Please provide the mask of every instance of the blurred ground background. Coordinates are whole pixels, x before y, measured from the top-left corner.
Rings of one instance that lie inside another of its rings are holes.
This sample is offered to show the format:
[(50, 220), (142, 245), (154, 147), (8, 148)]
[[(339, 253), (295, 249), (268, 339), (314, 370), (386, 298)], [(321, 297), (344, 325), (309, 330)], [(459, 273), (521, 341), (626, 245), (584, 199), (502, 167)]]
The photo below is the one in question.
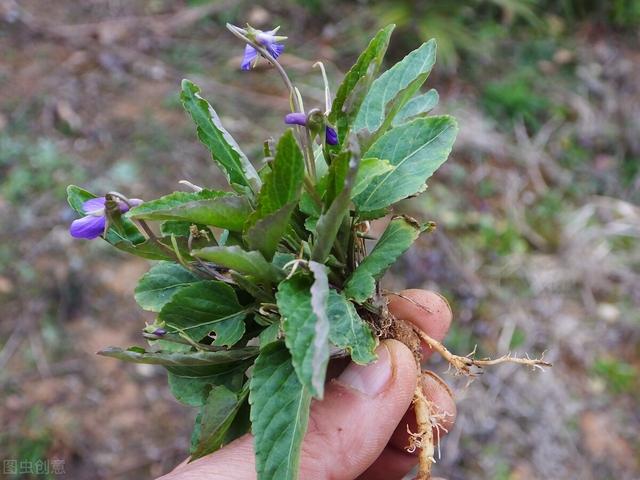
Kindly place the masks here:
[(401, 206), (416, 217), (435, 220), (440, 227), (408, 253), (387, 280), (388, 288), (433, 288), (449, 296), (456, 320), (447, 345), (463, 354), (477, 346), (481, 356), (513, 352), (545, 353), (555, 366), (543, 374), (505, 366), (488, 371), (470, 385), (447, 375), (459, 399), (459, 421), (443, 445), (436, 472), (450, 479), (639, 479), (639, 441), (640, 238), (640, 0), (506, 0), (338, 2), (331, 0), (242, 1), (94, 0), (0, 0), (0, 459), (63, 459), (68, 478), (140, 479), (159, 475), (184, 458), (194, 413), (173, 401), (160, 368), (127, 365), (93, 355), (102, 346), (138, 344), (145, 317), (132, 300), (133, 287), (148, 263), (122, 255), (101, 242), (72, 241), (66, 230), (73, 217), (65, 202), (65, 186), (73, 182), (95, 192), (115, 190), (147, 199), (176, 189), (178, 179), (219, 186), (221, 180), (198, 141), (177, 97), (182, 76), (198, 82), (246, 153), (258, 153), (263, 139), (282, 130), (287, 97), (274, 72), (261, 68), (249, 74), (238, 70), (242, 47), (222, 26), (227, 21), (265, 27), (279, 24), (289, 39), (282, 61), (305, 94), (307, 105), (322, 103), (322, 83), (312, 61), (323, 60), (335, 85), (379, 25), (398, 23), (388, 57), (397, 60), (428, 37), (439, 39), (439, 61), (427, 84), (441, 92), (439, 111), (456, 114), (462, 129), (451, 159), (432, 180), (426, 194)]

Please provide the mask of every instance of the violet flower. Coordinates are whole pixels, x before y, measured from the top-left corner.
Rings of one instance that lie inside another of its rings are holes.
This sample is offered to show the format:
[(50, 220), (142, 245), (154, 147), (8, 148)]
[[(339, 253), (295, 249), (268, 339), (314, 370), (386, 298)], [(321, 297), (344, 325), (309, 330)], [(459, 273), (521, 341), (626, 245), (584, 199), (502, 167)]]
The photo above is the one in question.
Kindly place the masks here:
[(335, 129), (327, 125), (325, 131), (326, 143), (330, 145), (337, 145), (338, 143), (338, 135)]
[[(258, 30), (254, 30), (255, 41), (265, 47), (265, 48), (274, 58), (278, 58), (284, 49), (284, 45), (277, 42), (287, 37), (280, 37), (275, 35), (279, 28), (279, 27), (272, 30), (265, 32)], [(254, 66), (257, 61), (258, 55), (257, 49), (248, 43), (245, 47), (244, 56), (241, 65), (241, 70), (249, 70)]]
[[(97, 197), (85, 201), (82, 205), (82, 210), (86, 215), (79, 219), (73, 221), (69, 229), (71, 236), (76, 238), (93, 239), (103, 234), (106, 226), (106, 197)], [(129, 206), (124, 201), (118, 201), (119, 210), (123, 213), (129, 210)], [(137, 199), (129, 199), (129, 203), (134, 206), (141, 204), (143, 200)]]
[[(293, 124), (303, 126), (307, 126), (307, 115), (300, 112), (292, 113), (286, 115), (284, 119), (285, 123), (291, 125)], [(338, 145), (338, 136), (336, 130), (332, 127), (326, 124), (325, 131), (325, 139), (327, 144), (332, 145)]]

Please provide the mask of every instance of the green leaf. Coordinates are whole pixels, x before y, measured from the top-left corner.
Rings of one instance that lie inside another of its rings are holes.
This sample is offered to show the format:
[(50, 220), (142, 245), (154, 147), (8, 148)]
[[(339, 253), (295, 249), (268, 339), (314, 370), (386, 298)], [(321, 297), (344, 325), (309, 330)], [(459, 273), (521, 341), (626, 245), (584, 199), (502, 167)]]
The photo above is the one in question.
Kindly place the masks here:
[(199, 192), (175, 192), (159, 199), (146, 202), (130, 210), (128, 216), (148, 220), (177, 220), (218, 227), (236, 231), (240, 231), (246, 219), (251, 212), (251, 208), (246, 198), (224, 192), (209, 190), (203, 190)]
[[(372, 135), (382, 129), (393, 120), (393, 114), (390, 110), (397, 112), (413, 95), (425, 81), (435, 62), (436, 52), (436, 41), (432, 39), (410, 53), (402, 60), (378, 77), (373, 83), (353, 123), (352, 129), (354, 132), (365, 131)], [(402, 96), (402, 101), (394, 102), (397, 96)], [(377, 155), (366, 155), (374, 158)]]
[(264, 184), (258, 196), (258, 213), (260, 218), (277, 211), (293, 202), (297, 202), (300, 197), (305, 173), (304, 161), (302, 153), (290, 128), (280, 139), (277, 146), (275, 158), (270, 165), (271, 169), (265, 178)]
[(212, 386), (223, 386), (232, 391), (240, 391), (242, 387), (248, 365), (246, 360), (238, 363), (209, 367), (204, 367), (210, 369), (217, 368), (220, 370), (212, 374), (194, 375), (194, 370), (202, 369), (203, 367), (169, 367), (168, 382), (170, 390), (174, 397), (181, 403), (185, 405), (197, 407), (203, 405), (206, 401), (208, 392)]
[(200, 88), (185, 78), (182, 82), (181, 100), (184, 107), (196, 124), (198, 137), (210, 152), (214, 161), (219, 165), (231, 185), (241, 193), (246, 193), (247, 189), (257, 192), (260, 187), (260, 180), (256, 171), (230, 134), (224, 129), (216, 112), (206, 100), (201, 97)]
[(391, 213), (391, 208), (389, 207), (364, 212), (360, 211), (358, 213), (358, 220), (361, 221), (373, 220), (381, 218), (386, 216)]
[(305, 220), (305, 228), (310, 232), (315, 232), (315, 226), (319, 217), (322, 214), (320, 206), (316, 203), (308, 193), (303, 191), (299, 204), (299, 208), (302, 213), (308, 217)]
[(245, 241), (250, 249), (260, 251), (266, 259), (271, 260), (281, 240), (289, 225), (291, 215), (297, 203), (291, 203), (270, 214), (258, 220), (245, 231), (244, 236)]
[(244, 238), (251, 249), (259, 250), (268, 261), (272, 258), (278, 246), (290, 223), (291, 215), (300, 198), (305, 173), (303, 157), (291, 130), (287, 130), (278, 143), (275, 157), (270, 166), (270, 171), (266, 174), (264, 184), (258, 196), (258, 207), (246, 224)]
[(395, 217), (389, 224), (372, 251), (353, 272), (347, 281), (344, 291), (345, 295), (358, 303), (364, 302), (374, 294), (376, 281), (380, 279), (386, 271), (412, 244), (416, 240), (423, 229), (416, 221), (407, 217)]
[(330, 333), (329, 337), (332, 344), (339, 348), (347, 349), (353, 361), (360, 364), (366, 364), (376, 360), (377, 356), (375, 350), (377, 343), (376, 339), (368, 324), (363, 321), (358, 314), (353, 303), (349, 301), (342, 295), (331, 289), (329, 296), (328, 303), (328, 315), (330, 323)]
[(71, 208), (77, 213), (81, 215), (85, 215), (82, 206), (84, 202), (93, 198), (96, 198), (97, 196), (84, 189), (75, 185), (69, 185), (67, 188), (67, 200)]
[(435, 117), (420, 118), (392, 129), (375, 142), (366, 153), (366, 157), (373, 157), (388, 160), (395, 169), (373, 179), (367, 188), (354, 198), (354, 202), (362, 212), (381, 209), (424, 190), (426, 181), (446, 160), (451, 151), (458, 129), (457, 122), (450, 116), (433, 116)]
[(353, 198), (367, 188), (367, 187), (373, 179), (391, 171), (395, 168), (388, 160), (383, 160), (376, 158), (366, 158), (361, 161), (360, 166), (358, 170), (354, 186), (351, 193), (351, 197)]
[[(117, 242), (112, 245), (120, 250), (139, 257), (151, 260), (156, 260), (175, 261), (176, 257), (170, 237), (160, 237), (156, 239), (149, 239), (145, 240), (141, 243), (135, 244), (127, 240), (123, 240), (120, 236)], [(188, 250), (188, 239), (184, 237), (178, 237), (176, 241), (179, 251), (184, 258), (191, 259)]]
[[(351, 160), (352, 154), (348, 149), (347, 151), (340, 152), (333, 160), (327, 172), (325, 183), (326, 187), (323, 201), (326, 208), (330, 207), (333, 202), (343, 189), (345, 184), (345, 180), (349, 169), (349, 161)], [(319, 219), (320, 212), (315, 216)]]
[(330, 324), (327, 313), (329, 289), (327, 267), (323, 264), (312, 261), (309, 261), (308, 267), (315, 278), (310, 290), (312, 311), (316, 318), (314, 335), (311, 347), (313, 353), (312, 362), (312, 370), (311, 383), (313, 387), (310, 391), (317, 392), (318, 399), (323, 397), (326, 370), (329, 359), (329, 340)]
[(433, 88), (425, 93), (417, 96), (404, 105), (404, 106), (397, 114), (393, 120), (392, 125), (397, 126), (420, 116), (424, 116), (436, 106), (439, 100), (438, 92)]
[(213, 330), (215, 333), (215, 339), (211, 344), (215, 346), (224, 346), (231, 347), (241, 340), (245, 332), (246, 328), (244, 321), (238, 321), (237, 318), (229, 318), (215, 323)]
[(348, 169), (344, 179), (343, 186), (339, 193), (331, 204), (327, 211), (322, 214), (318, 220), (316, 227), (316, 234), (313, 247), (311, 254), (311, 259), (320, 263), (324, 262), (331, 252), (339, 230), (342, 225), (343, 220), (349, 209), (351, 202), (351, 192), (355, 183), (358, 169), (360, 164), (360, 157), (349, 152), (348, 160), (347, 167)]
[(317, 398), (322, 398), (324, 390), (324, 383), (329, 354), (329, 321), (327, 315), (328, 282), (325, 267), (317, 262), (310, 262), (309, 266), (313, 273), (313, 278), (302, 273), (294, 276), (280, 283), (276, 297), (278, 308), (283, 319), (283, 329), (285, 336), (285, 342), (291, 353), (292, 361), (301, 383)]
[(158, 317), (162, 321), (170, 328), (186, 334), (197, 341), (208, 335), (212, 331), (217, 332), (218, 327), (227, 332), (230, 324), (219, 325), (223, 321), (243, 323), (246, 316), (250, 309), (242, 306), (238, 301), (235, 291), (227, 284), (216, 281), (201, 281), (185, 287), (176, 292), (169, 302), (162, 307)]
[(289, 252), (276, 252), (272, 260), (272, 264), (278, 269), (280, 270), (284, 269), (285, 265), (296, 259), (296, 255)]
[(168, 381), (169, 389), (177, 401), (185, 405), (199, 407), (204, 403), (206, 398), (205, 391), (209, 388), (216, 377), (207, 377), (193, 378), (177, 376), (169, 372), (168, 375)]
[(226, 445), (246, 434), (251, 433), (250, 410), (250, 406), (247, 398), (241, 405), (226, 433), (225, 432), (224, 445)]
[(254, 277), (258, 280), (268, 283), (276, 281), (283, 275), (278, 269), (268, 262), (265, 259), (261, 253), (257, 251), (246, 251), (236, 245), (229, 247), (210, 247), (198, 250), (192, 252), (192, 255), (204, 260), (210, 261), (220, 266), (228, 268), (244, 275), (249, 275)]
[(191, 451), (191, 455), (190, 462), (217, 450), (223, 445), (226, 434), (248, 393), (248, 389), (244, 389), (240, 393), (236, 393), (223, 386), (214, 386), (211, 389), (206, 402), (202, 407), (200, 421), (200, 433), (198, 442)]
[[(203, 235), (206, 245), (217, 245), (215, 238), (210, 230), (206, 226), (201, 224), (199, 225), (192, 222), (184, 221), (169, 220), (162, 223), (160, 227), (161, 234), (164, 236), (189, 237), (191, 234), (191, 227), (195, 226), (199, 232), (205, 231), (207, 238)], [(199, 239), (194, 236), (193, 240), (195, 241)]]
[(162, 262), (153, 266), (140, 280), (135, 290), (135, 299), (139, 306), (145, 310), (155, 312), (159, 312), (165, 304), (169, 302), (174, 294), (179, 290), (184, 287), (200, 280), (198, 277), (180, 265), (172, 262)]
[(311, 397), (307, 389), (300, 383), (293, 367), (289, 353), (282, 342), (273, 342), (264, 348), (256, 360), (250, 384), (250, 396), (252, 431), (254, 438), (257, 474), (260, 480), (296, 480), (298, 476), (302, 440), (307, 429)]
[(267, 345), (278, 340), (280, 333), (280, 326), (278, 322), (269, 326), (263, 330), (259, 335), (259, 345), (262, 350), (266, 345)]
[(357, 114), (373, 79), (377, 74), (388, 46), (391, 34), (396, 25), (389, 25), (378, 32), (345, 76), (336, 94), (329, 117), (330, 121), (336, 125), (341, 143), (347, 137), (350, 125)]
[(157, 351), (159, 352), (147, 351), (140, 347), (132, 347), (126, 350), (116, 347), (110, 347), (98, 352), (99, 355), (114, 358), (133, 363), (152, 364), (168, 366), (204, 366), (230, 364), (242, 360), (254, 357), (257, 353), (258, 349), (255, 347), (247, 347), (229, 350), (186, 352), (169, 352)]

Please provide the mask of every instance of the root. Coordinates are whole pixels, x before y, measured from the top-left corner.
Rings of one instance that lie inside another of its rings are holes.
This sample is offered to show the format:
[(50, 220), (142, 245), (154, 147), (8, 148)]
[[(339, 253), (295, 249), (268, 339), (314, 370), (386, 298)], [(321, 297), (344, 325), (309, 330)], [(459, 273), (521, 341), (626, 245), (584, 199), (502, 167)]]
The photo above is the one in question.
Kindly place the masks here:
[[(474, 359), (475, 349), (467, 356), (460, 356), (453, 354), (440, 342), (415, 327), (414, 330), (418, 336), (434, 350), (440, 354), (454, 369), (456, 374), (474, 375), (480, 373), (483, 367), (495, 365), (503, 363), (511, 363), (529, 366), (534, 369), (538, 368), (543, 370), (543, 367), (552, 367), (551, 363), (544, 361), (544, 352), (539, 359), (534, 359), (527, 357), (515, 357), (510, 354), (504, 355), (495, 359)], [(472, 367), (476, 367), (478, 370), (472, 372)]]
[(440, 458), (440, 442), (441, 432), (449, 432), (443, 425), (446, 418), (452, 414), (439, 410), (437, 405), (426, 398), (422, 388), (424, 375), (430, 375), (430, 372), (419, 372), (418, 383), (414, 393), (413, 403), (418, 428), (417, 432), (411, 432), (407, 425), (407, 431), (409, 435), (409, 443), (406, 448), (407, 452), (412, 453), (418, 450), (419, 466), (419, 471), (417, 480), (429, 480), (431, 477), (431, 465), (436, 462), (435, 457), (435, 450), (438, 449), (438, 458)]
[[(406, 448), (408, 452), (418, 451), (419, 469), (416, 480), (430, 480), (432, 465), (435, 461), (435, 448), (440, 446), (440, 433), (447, 430), (439, 423), (447, 416), (447, 412), (436, 412), (437, 406), (428, 400), (423, 393), (422, 385), (423, 373), (421, 369), (422, 357), (421, 340), (425, 342), (431, 349), (439, 353), (449, 364), (456, 374), (462, 374), (472, 377), (482, 372), (484, 367), (505, 363), (510, 363), (528, 366), (534, 369), (538, 368), (542, 370), (546, 367), (552, 367), (551, 363), (544, 361), (544, 352), (539, 359), (516, 357), (508, 354), (495, 359), (486, 358), (480, 359), (474, 358), (475, 350), (465, 357), (453, 354), (440, 342), (408, 322), (396, 318), (387, 310), (385, 305), (381, 310), (380, 314), (370, 322), (379, 338), (394, 338), (407, 345), (416, 358), (418, 380), (414, 395), (413, 402), (417, 426), (417, 432), (412, 432), (407, 428), (409, 435), (409, 444)], [(426, 307), (403, 295), (391, 292), (385, 292), (402, 298), (431, 313)]]
[(416, 480), (429, 480), (431, 477), (431, 467), (435, 460), (434, 456), (435, 452), (431, 411), (431, 403), (424, 395), (422, 388), (422, 378), (420, 377), (414, 393), (414, 407), (418, 431), (414, 433), (409, 432), (410, 436), (407, 451), (412, 452), (418, 449), (419, 465), (419, 471)]

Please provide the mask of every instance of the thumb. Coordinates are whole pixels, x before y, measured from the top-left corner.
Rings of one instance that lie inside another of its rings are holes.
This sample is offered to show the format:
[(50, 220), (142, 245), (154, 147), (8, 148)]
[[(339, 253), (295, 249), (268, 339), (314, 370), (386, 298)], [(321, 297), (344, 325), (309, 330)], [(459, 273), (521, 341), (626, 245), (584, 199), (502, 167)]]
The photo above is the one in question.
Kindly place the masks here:
[[(386, 339), (377, 349), (378, 359), (375, 363), (364, 366), (350, 364), (340, 376), (327, 384), (324, 401), (313, 402), (307, 433), (303, 442), (299, 478), (350, 480), (359, 476), (379, 457), (411, 403), (416, 384), (416, 363), (410, 350), (400, 342)], [(213, 454), (189, 464), (180, 466), (162, 480), (200, 480), (204, 478), (212, 480), (244, 480), (256, 478), (252, 436), (246, 435)]]

